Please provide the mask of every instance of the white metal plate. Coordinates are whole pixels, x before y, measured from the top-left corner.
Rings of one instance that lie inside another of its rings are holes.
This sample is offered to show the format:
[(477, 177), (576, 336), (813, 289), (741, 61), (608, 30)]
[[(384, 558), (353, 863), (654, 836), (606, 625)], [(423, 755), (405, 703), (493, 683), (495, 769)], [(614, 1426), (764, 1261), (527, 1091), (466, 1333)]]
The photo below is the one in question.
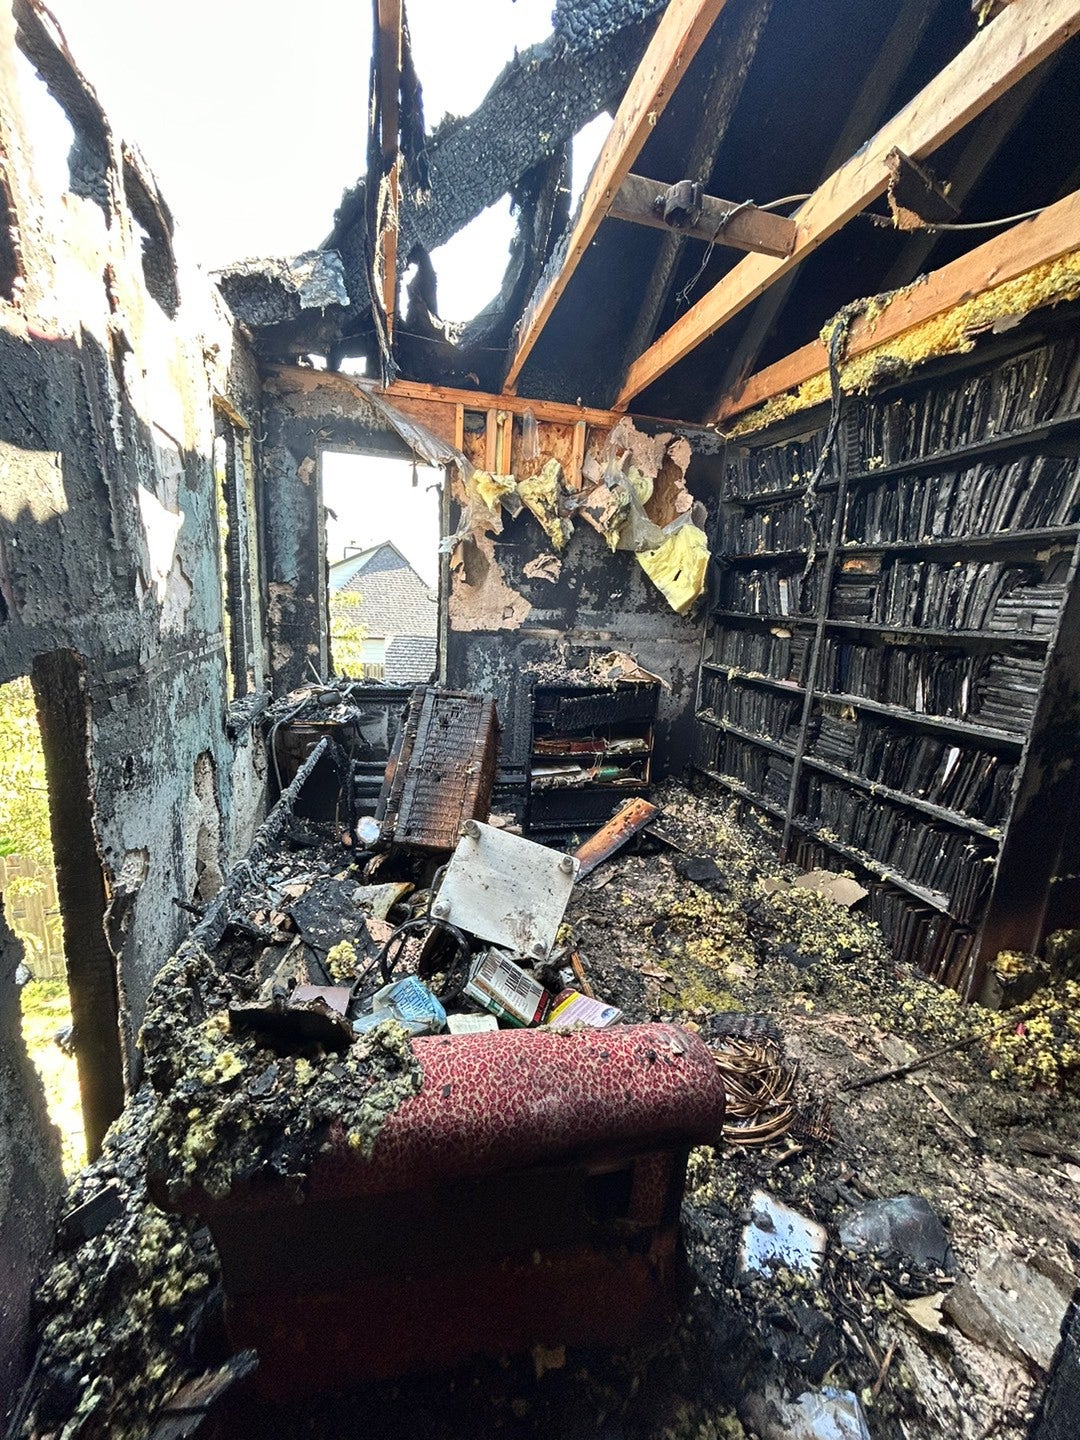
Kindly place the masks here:
[(478, 822), (470, 822), (469, 833), (462, 836), (449, 863), (432, 908), (432, 914), (469, 933), (531, 960), (545, 959), (551, 951), (574, 884), (579, 862), (563, 853)]

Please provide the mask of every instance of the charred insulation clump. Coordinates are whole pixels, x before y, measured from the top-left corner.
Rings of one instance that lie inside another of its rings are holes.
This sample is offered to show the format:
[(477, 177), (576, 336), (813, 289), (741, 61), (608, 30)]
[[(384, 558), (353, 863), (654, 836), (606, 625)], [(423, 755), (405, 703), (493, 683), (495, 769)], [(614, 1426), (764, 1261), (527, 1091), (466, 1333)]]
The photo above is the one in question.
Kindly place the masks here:
[(208, 1334), (218, 1292), (218, 1261), (207, 1231), (189, 1219), (163, 1213), (147, 1198), (146, 1155), (155, 1106), (152, 1092), (145, 1086), (106, 1136), (102, 1158), (79, 1174), (69, 1198), (74, 1208), (98, 1199), (117, 1212), (97, 1235), (64, 1243), (37, 1294), (39, 1349), (35, 1370), (34, 1402), (24, 1427), (11, 1435), (62, 1434), (66, 1440), (82, 1440), (105, 1435), (117, 1440), (146, 1435), (148, 1419), (187, 1376), (201, 1367), (200, 1338)]
[(231, 1028), (228, 1007), (247, 998), (231, 976), (223, 976), (212, 957), (194, 945), (183, 948), (159, 975), (141, 1038), (148, 1074), (160, 1098), (151, 1126), (148, 1160), (151, 1174), (172, 1200), (195, 1186), (219, 1200), (239, 1184), (256, 1176), (303, 1182), (332, 1125), (345, 1133), (349, 1145), (367, 1156), (388, 1116), (421, 1087), (421, 1073), (404, 1030), (388, 1022), (341, 1053), (327, 1053), (317, 1045), (282, 1052), (262, 1037)]

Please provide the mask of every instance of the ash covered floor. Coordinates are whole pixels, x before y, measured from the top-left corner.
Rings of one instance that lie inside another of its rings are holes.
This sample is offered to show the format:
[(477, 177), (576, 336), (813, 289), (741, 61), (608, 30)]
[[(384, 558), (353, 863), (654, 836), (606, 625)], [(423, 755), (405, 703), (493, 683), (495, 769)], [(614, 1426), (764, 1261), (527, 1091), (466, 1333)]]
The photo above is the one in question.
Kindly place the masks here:
[[(285, 1406), (260, 1401), (242, 1380), (212, 1408), (201, 1435), (508, 1437), (555, 1433), (625, 1440), (814, 1435), (1019, 1440), (1026, 1432), (1080, 1268), (1077, 984), (1065, 981), (1005, 1015), (959, 1004), (951, 993), (894, 968), (874, 927), (833, 900), (799, 890), (766, 891), (760, 882), (783, 875), (769, 849), (719, 801), (673, 785), (659, 795), (667, 843), (617, 855), (576, 886), (560, 938), (578, 946), (597, 996), (621, 1006), (628, 1020), (675, 1019), (717, 1046), (734, 1033), (757, 1045), (774, 1035), (798, 1070), (794, 1095), (800, 1118), (788, 1134), (761, 1149), (718, 1143), (692, 1152), (683, 1215), (687, 1260), (682, 1324), (667, 1346), (615, 1355), (550, 1350)], [(161, 1416), (160, 1404), (182, 1382), (226, 1361), (218, 1268), (205, 1232), (193, 1222), (161, 1213), (146, 1197), (147, 1154), (160, 1170), (163, 1144), (180, 1168), (198, 1163), (205, 1112), (187, 1134), (147, 1086), (112, 1134), (104, 1158), (75, 1182), (74, 1204), (116, 1186), (122, 1209), (89, 1239), (69, 1235), (39, 1298), (41, 1348), (22, 1434), (68, 1437), (193, 1434), (193, 1416)], [(321, 1077), (298, 1072), (305, 1060), (274, 1060), (256, 1038), (228, 1039), (214, 1015), (256, 987), (258, 940), (233, 930), (210, 964), (202, 951), (184, 961), (205, 1010), (198, 1045), (173, 1027), (167, 1004), (151, 1015), (146, 1041), (150, 1076), (169, 1063), (197, 1109), (217, 1084), (239, 1098), (251, 1087), (262, 1108), (253, 1139), (213, 1116), (235, 1174), (258, 1156), (301, 1172), (328, 1094)], [(318, 875), (356, 885), (340, 847), (281, 844), (253, 875), (245, 901), (256, 935)], [(749, 1221), (769, 1237), (762, 1192), (825, 1228), (825, 1254), (815, 1273), (784, 1265), (750, 1277), (740, 1273), (740, 1237)], [(928, 1201), (920, 1256), (905, 1241), (884, 1258), (861, 1253), (846, 1226), (875, 1202), (901, 1196)], [(356, 1065), (374, 1095), (410, 1092), (408, 1055), (371, 1054)], [(300, 1080), (315, 1098), (304, 1115), (312, 1124), (282, 1148), (271, 1118)], [(833, 1396), (835, 1432), (809, 1429), (787, 1403), (808, 1392)], [(953, 1048), (905, 1076), (873, 1078), (950, 1044)], [(380, 1316), (356, 1315), (356, 1346)], [(341, 1065), (331, 1052), (313, 1068)]]

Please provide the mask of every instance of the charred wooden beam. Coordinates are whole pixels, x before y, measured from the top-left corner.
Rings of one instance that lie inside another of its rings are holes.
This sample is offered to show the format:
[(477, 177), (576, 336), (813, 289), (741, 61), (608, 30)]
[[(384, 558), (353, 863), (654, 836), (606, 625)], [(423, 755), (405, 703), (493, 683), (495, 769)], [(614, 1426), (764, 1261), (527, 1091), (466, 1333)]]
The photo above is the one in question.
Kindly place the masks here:
[(400, 117), (399, 100), (401, 84), (403, 0), (376, 0), (377, 37), (376, 48), (377, 101), (382, 167), (382, 180), (378, 201), (375, 290), (381, 294), (388, 340), (392, 342), (395, 317), (397, 290), (397, 262), (400, 185), (400, 161), (398, 137)]
[[(1080, 192), (1075, 192), (1034, 218), (1018, 224), (928, 276), (923, 284), (899, 292), (869, 316), (859, 316), (850, 327), (845, 353), (849, 360), (890, 340), (957, 305), (1080, 247)], [(818, 339), (759, 372), (724, 399), (716, 418), (720, 424), (825, 373), (829, 364), (825, 347)]]
[(618, 408), (626, 404), (827, 241), (853, 217), (885, 192), (889, 177), (884, 157), (897, 145), (918, 159), (935, 151), (1080, 30), (1080, 0), (1016, 0), (1007, 10), (978, 33), (970, 43), (866, 145), (824, 182), (797, 212), (798, 236), (794, 250), (785, 258), (752, 255), (743, 260), (686, 313), (635, 362), (615, 403)]
[(504, 390), (514, 391), (524, 364), (641, 149), (724, 4), (726, 0), (671, 0), (617, 111), (614, 122), (589, 179), (559, 264), (521, 319), (515, 350), (504, 383)]
[(701, 185), (687, 180), (671, 186), (630, 173), (622, 183), (608, 214), (615, 218), (664, 230), (674, 230), (683, 236), (747, 251), (780, 257), (789, 255), (795, 243), (795, 221), (748, 204), (725, 200), (701, 193)]

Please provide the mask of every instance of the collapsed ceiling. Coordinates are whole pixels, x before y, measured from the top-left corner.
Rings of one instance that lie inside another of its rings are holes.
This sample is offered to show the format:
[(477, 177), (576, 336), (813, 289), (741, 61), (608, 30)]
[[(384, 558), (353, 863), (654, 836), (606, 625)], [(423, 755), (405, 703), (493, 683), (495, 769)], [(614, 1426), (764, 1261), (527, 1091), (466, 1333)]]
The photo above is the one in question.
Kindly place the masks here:
[[(305, 279), (295, 281), (296, 261), (245, 262), (218, 277), (226, 297), (266, 358), (291, 361), (316, 353), (337, 369), (347, 357), (364, 357), (366, 374), (501, 392), (530, 306), (562, 265), (575, 223), (569, 212), (569, 144), (591, 119), (620, 105), (665, 8), (661, 0), (597, 0), (585, 6), (557, 0), (551, 37), (514, 57), (471, 116), (447, 118), (428, 135), (405, 26), (397, 62), (392, 135), (379, 142), (380, 72), (372, 66), (373, 125), (367, 177), (346, 193), (325, 243), (300, 261)], [(632, 169), (665, 187), (687, 179), (741, 207), (795, 196), (785, 214), (853, 154), (974, 40), (981, 19), (964, 0), (906, 0), (897, 7), (867, 7), (859, 0), (841, 0), (823, 9), (788, 0), (729, 0), (701, 41), (676, 88), (654, 111)], [(739, 250), (652, 224), (609, 218), (595, 230), (558, 292), (561, 298), (520, 367), (520, 393), (543, 399), (608, 407), (616, 401), (633, 361), (744, 258)], [(987, 232), (896, 229), (881, 203), (866, 207), (807, 258), (633, 397), (638, 412), (702, 421), (741, 378), (813, 339), (832, 314), (857, 297), (903, 286), (981, 243)], [(1077, 187), (1069, 149), (1035, 144), (1036, 135), (1072, 133), (1080, 84), (1080, 54), (1060, 48), (937, 148), (931, 162), (962, 222), (980, 221), (1051, 204)], [(497, 298), (463, 328), (439, 317), (434, 251), (508, 193), (517, 219), (510, 258)], [(372, 294), (385, 221), (387, 156), (401, 164), (394, 269), (398, 282), (412, 271), (397, 317)]]

